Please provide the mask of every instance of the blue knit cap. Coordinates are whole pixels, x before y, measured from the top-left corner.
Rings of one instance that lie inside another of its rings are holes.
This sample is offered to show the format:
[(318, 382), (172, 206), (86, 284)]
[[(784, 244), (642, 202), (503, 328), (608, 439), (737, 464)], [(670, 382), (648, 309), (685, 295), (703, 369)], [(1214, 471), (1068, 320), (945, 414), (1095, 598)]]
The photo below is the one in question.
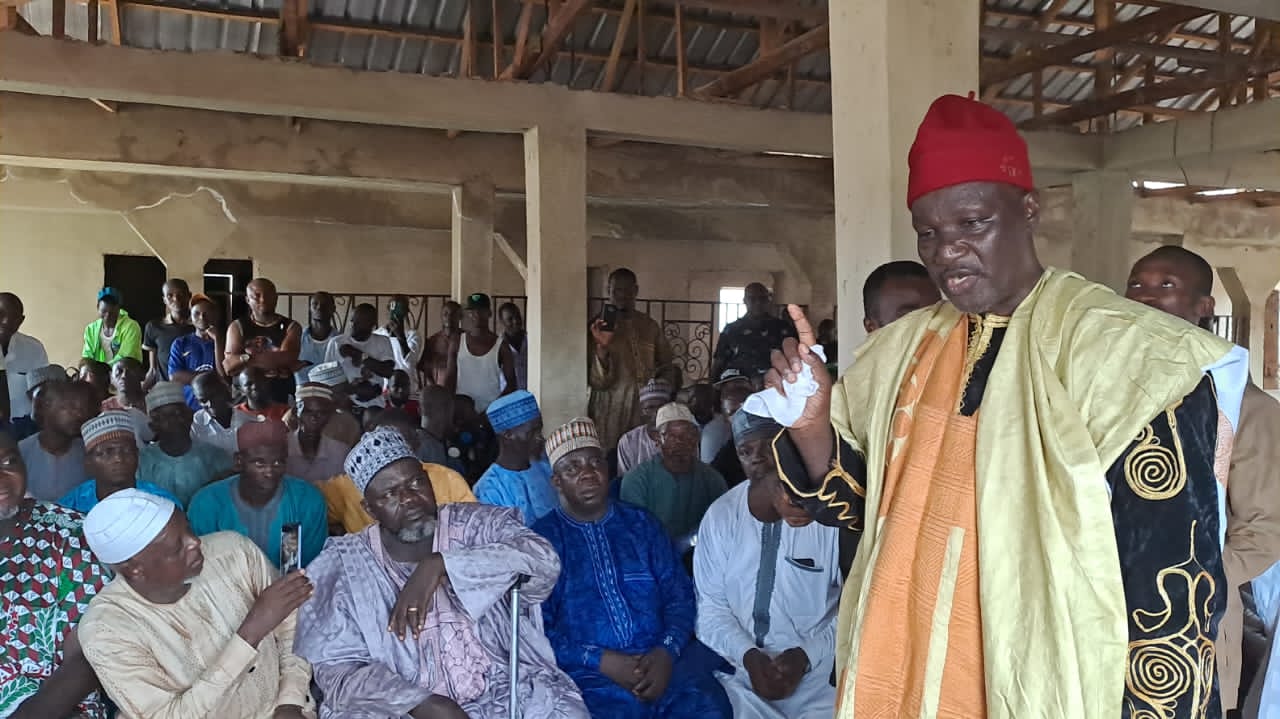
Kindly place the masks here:
[(495, 433), (500, 433), (520, 426), (540, 417), (540, 412), (535, 396), (524, 390), (519, 390), (508, 395), (498, 398), (487, 407), (486, 412), (491, 426)]

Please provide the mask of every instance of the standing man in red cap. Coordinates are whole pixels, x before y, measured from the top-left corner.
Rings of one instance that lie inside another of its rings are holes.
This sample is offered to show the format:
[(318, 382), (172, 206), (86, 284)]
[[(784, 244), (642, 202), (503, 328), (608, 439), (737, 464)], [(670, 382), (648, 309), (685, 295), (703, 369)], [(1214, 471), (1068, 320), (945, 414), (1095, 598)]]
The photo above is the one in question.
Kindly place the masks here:
[(1212, 645), (1225, 604), (1222, 545), (1225, 469), (1247, 373), (1245, 354), (1216, 337), (1068, 273), (1041, 267), (1032, 241), (1040, 212), (1025, 144), (1006, 116), (971, 99), (946, 95), (931, 105), (911, 150), (908, 198), (921, 260), (947, 301), (909, 315), (871, 335), (850, 371), (834, 385), (812, 348), (815, 336), (800, 309), (790, 308), (800, 336), (775, 353), (765, 393), (748, 399), (745, 410), (771, 414), (789, 429), (775, 439), (783, 482), (820, 520), (863, 532), (845, 588), (837, 644), (839, 717), (1050, 717), (1076, 719), (1221, 717)]

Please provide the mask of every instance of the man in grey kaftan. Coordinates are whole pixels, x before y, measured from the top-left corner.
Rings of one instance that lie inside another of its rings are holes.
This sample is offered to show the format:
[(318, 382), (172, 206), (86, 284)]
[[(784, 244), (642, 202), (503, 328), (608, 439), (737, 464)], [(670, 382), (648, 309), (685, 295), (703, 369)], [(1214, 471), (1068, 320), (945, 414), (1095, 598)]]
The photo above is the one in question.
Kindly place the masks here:
[[(529, 577), (520, 594), (518, 697), (523, 716), (551, 719), (587, 719), (588, 714), (573, 681), (557, 668), (553, 651), (542, 630), (540, 603), (549, 596), (559, 575), (559, 560), (550, 544), (524, 526), (515, 510), (476, 504), (452, 504), (439, 508), (429, 557), (420, 562), (443, 561), (444, 573), (429, 602), (420, 604), (425, 617), (419, 637), (407, 632), (403, 640), (389, 628), (394, 623), (397, 601), (419, 568), (417, 563), (398, 561), (391, 552), (406, 534), (387, 529), (404, 513), (416, 522), (415, 493), (430, 492), (430, 483), (409, 474), (421, 464), (398, 458), (378, 468), (386, 456), (373, 458), (375, 481), (362, 483), (372, 515), (380, 522), (356, 534), (329, 539), (319, 557), (307, 567), (316, 592), (299, 614), (295, 651), (313, 664), (315, 681), (322, 693), (320, 719), (402, 719), (433, 696), (451, 699), (472, 719), (505, 718), (509, 692), (508, 660), (511, 629), (509, 589), (520, 574)], [(367, 436), (348, 459), (347, 468), (359, 488), (370, 464), (352, 463), (371, 436), (394, 445), (388, 434), (375, 432)], [(393, 495), (392, 506), (409, 508), (385, 514), (387, 497)]]

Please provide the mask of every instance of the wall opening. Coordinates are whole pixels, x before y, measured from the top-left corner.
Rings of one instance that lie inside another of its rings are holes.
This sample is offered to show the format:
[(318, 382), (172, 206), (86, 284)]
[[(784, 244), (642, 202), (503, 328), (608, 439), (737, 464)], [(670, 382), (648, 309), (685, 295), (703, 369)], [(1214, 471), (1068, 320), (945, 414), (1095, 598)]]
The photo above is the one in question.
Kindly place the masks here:
[(745, 287), (720, 287), (718, 295), (719, 305), (717, 315), (718, 324), (717, 333), (722, 332), (727, 325), (746, 315), (745, 292)]

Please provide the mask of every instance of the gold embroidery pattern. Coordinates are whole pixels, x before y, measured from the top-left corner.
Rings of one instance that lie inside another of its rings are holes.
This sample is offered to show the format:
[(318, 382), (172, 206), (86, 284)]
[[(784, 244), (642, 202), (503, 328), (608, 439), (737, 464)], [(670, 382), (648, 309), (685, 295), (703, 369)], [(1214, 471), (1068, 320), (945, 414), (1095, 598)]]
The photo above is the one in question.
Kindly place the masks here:
[(972, 373), (976, 364), (987, 352), (990, 347), (995, 331), (1008, 326), (1010, 321), (1009, 317), (994, 315), (971, 315), (968, 321), (976, 325), (970, 333), (963, 373), (960, 395), (957, 399), (956, 413), (961, 413), (964, 409), (963, 405), (965, 393), (972, 378)]
[(1173, 439), (1174, 448), (1165, 447), (1150, 424), (1137, 437), (1137, 445), (1126, 459), (1124, 469), (1126, 482), (1138, 497), (1151, 501), (1167, 500), (1182, 492), (1187, 482), (1187, 473), (1174, 410), (1165, 411)]
[[(1216, 666), (1214, 644), (1207, 634), (1207, 625), (1216, 591), (1216, 581), (1195, 556), (1195, 531), (1197, 523), (1192, 522), (1189, 557), (1181, 563), (1159, 571), (1156, 580), (1156, 588), (1164, 606), (1158, 611), (1133, 610), (1132, 620), (1139, 629), (1149, 634), (1163, 630), (1186, 614), (1183, 626), (1174, 633), (1151, 639), (1130, 641), (1126, 685), (1131, 698), (1126, 699), (1127, 715), (1133, 719), (1171, 719), (1204, 717), (1208, 715)], [(1176, 584), (1180, 588), (1185, 585), (1185, 607), (1176, 607), (1168, 587)]]

